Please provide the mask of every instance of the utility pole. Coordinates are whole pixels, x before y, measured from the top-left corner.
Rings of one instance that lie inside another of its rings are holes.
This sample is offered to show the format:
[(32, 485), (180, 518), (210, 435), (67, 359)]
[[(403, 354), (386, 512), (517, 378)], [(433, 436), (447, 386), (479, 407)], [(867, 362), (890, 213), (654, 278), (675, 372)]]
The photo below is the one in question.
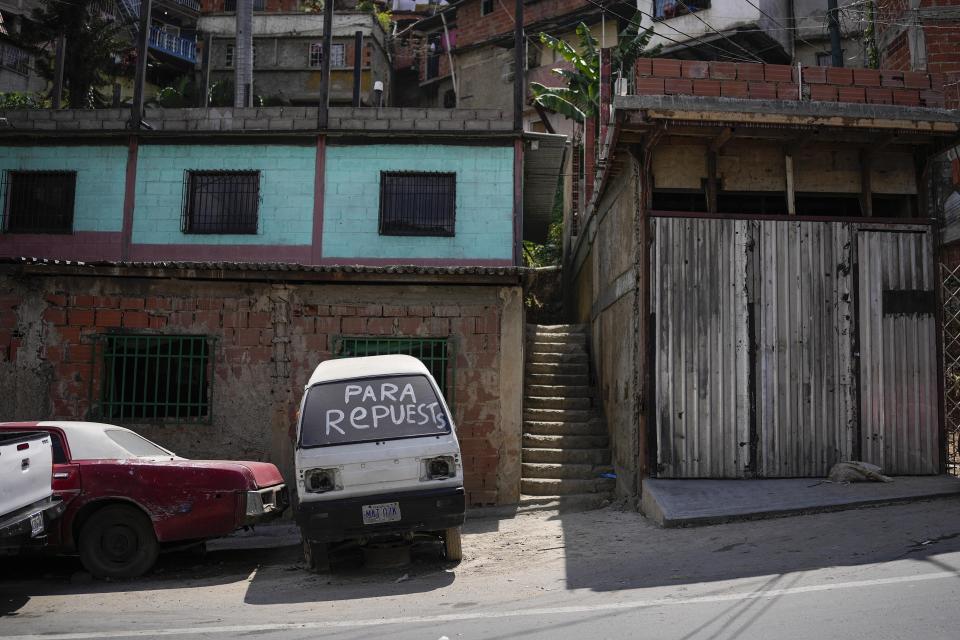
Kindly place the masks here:
[(152, 0), (143, 0), (140, 4), (140, 22), (138, 35), (139, 37), (137, 53), (137, 67), (135, 79), (134, 94), (130, 124), (132, 129), (140, 129), (144, 115), (144, 99), (149, 42), (152, 6)]
[(66, 48), (66, 40), (64, 34), (59, 34), (56, 45), (54, 76), (54, 84), (52, 96), (52, 108), (57, 109), (61, 108), (61, 104), (63, 92), (64, 71)]
[(830, 36), (832, 59), (832, 66), (837, 67), (843, 67), (844, 65), (842, 53), (840, 29), (838, 15), (838, 9), (837, 0), (828, 0), (828, 20)]
[(324, 0), (324, 13), (321, 70), (321, 79), (318, 116), (318, 129), (326, 129), (328, 125), (328, 117), (330, 82), (330, 59), (332, 40), (334, 4), (334, 0)]
[(354, 63), (353, 86), (353, 107), (359, 108), (361, 105), (362, 60), (363, 46), (363, 32), (359, 30), (354, 33)]
[(235, 82), (235, 96), (234, 107), (240, 108), (252, 106), (253, 64), (253, 43), (252, 22), (253, 0), (237, 0), (236, 7), (235, 47), (234, 52)]
[(525, 51), (523, 31), (524, 23), (524, 0), (515, 0), (514, 31), (514, 119), (514, 131), (523, 131), (523, 111), (525, 95)]

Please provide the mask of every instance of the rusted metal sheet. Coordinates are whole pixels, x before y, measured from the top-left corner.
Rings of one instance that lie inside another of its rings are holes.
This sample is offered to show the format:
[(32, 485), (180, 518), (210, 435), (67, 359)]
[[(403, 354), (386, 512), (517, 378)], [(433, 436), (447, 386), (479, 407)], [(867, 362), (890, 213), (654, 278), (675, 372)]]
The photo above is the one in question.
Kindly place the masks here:
[(859, 315), (861, 411), (861, 450), (863, 460), (879, 465), (886, 474), (927, 474), (940, 472), (938, 388), (935, 309), (929, 304), (934, 297), (936, 275), (933, 254), (933, 232), (928, 229), (907, 227), (900, 230), (859, 229), (857, 247), (859, 268), (858, 299)]
[(847, 223), (827, 222), (757, 221), (757, 261), (759, 282), (756, 359), (758, 462), (758, 474), (768, 477), (824, 476), (835, 462), (851, 459), (856, 442), (856, 386), (852, 368), (853, 310), (853, 280), (851, 268), (851, 230)]
[(651, 222), (653, 235), (651, 254), (651, 304), (655, 342), (654, 385), (658, 475), (662, 477), (742, 478), (749, 458), (749, 363), (747, 267), (749, 248), (749, 221), (653, 218)]

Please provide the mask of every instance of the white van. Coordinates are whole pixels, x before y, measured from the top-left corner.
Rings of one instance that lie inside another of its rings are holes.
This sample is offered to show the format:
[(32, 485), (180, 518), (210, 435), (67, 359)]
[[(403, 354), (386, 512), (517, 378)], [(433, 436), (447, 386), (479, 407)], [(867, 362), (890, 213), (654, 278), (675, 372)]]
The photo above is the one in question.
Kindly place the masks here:
[(345, 541), (413, 540), (414, 534), (430, 534), (444, 541), (448, 560), (461, 560), (460, 528), (464, 520), (465, 500), (460, 449), (448, 407), (432, 375), (420, 361), (404, 354), (330, 360), (319, 364), (307, 384), (299, 413), (295, 459), (298, 501), (296, 519), (302, 535), (306, 562), (311, 570), (320, 571), (328, 569), (330, 544)]

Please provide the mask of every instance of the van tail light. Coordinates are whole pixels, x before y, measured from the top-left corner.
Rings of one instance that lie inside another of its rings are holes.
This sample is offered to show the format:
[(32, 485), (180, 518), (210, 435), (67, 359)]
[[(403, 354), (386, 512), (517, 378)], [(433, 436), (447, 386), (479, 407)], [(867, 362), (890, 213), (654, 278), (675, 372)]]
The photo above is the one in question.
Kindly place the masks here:
[(446, 479), (455, 477), (457, 472), (457, 459), (453, 456), (440, 456), (421, 460), (421, 475), (420, 480), (425, 481)]

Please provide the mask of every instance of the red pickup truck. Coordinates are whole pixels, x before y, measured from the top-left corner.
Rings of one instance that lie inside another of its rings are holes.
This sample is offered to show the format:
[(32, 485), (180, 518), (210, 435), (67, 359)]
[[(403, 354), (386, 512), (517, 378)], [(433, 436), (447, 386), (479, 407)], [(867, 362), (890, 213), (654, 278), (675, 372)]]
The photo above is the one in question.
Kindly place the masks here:
[(128, 429), (107, 424), (85, 422), (53, 421), (0, 423), (0, 432), (29, 430), (50, 433), (53, 441), (53, 491), (65, 504), (64, 516), (49, 531), (48, 543), (63, 553), (78, 552), (85, 569), (99, 577), (134, 577), (151, 569), (160, 550), (224, 536), (239, 528), (277, 518), (289, 504), (288, 493), (279, 470), (272, 464), (259, 462), (197, 461), (184, 459)]

